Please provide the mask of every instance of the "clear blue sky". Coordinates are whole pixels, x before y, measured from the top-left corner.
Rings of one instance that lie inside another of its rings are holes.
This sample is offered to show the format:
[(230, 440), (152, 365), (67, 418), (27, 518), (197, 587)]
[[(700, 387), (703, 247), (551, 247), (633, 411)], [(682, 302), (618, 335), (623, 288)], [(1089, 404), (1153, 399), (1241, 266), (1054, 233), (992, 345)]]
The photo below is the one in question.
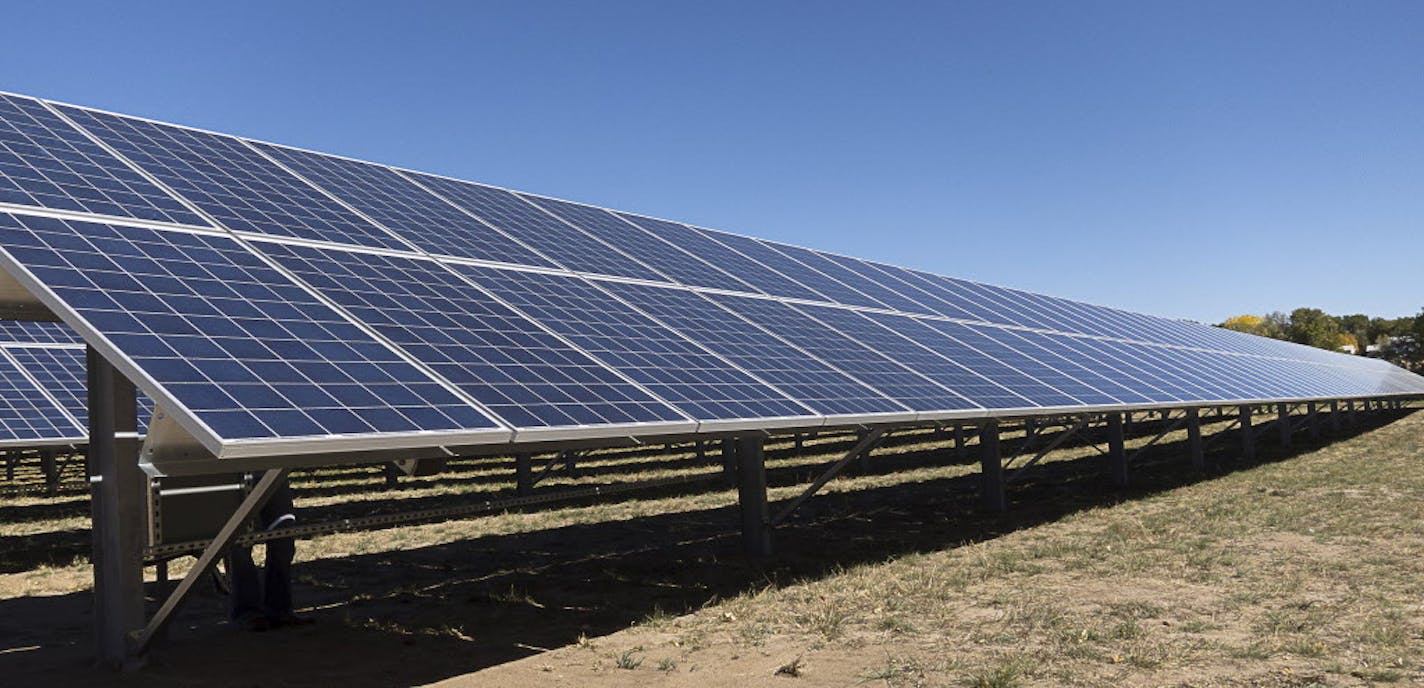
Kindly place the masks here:
[(1313, 305), (1335, 313), (1414, 314), (1424, 301), (1424, 2), (729, 3), (593, 2), (229, 2), (198, 9), (192, 2), (11, 3), (0, 26), (0, 88), (616, 207), (960, 276), (1165, 315), (1215, 321), (1232, 314)]

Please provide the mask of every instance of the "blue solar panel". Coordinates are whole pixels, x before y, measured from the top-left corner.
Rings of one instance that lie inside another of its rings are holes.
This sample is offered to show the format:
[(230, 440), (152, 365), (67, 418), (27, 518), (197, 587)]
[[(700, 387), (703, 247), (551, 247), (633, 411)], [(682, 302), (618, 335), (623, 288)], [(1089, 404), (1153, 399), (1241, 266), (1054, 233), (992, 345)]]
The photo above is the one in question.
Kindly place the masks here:
[(498, 270), (459, 265), (454, 267), (524, 313), (563, 336), (584, 351), (640, 383), (696, 420), (764, 419), (812, 415), (810, 411), (764, 383), (746, 374), (581, 278)]
[[(1018, 408), (1077, 404), (1071, 397), (975, 347), (964, 339), (974, 339), (972, 332), (966, 333), (958, 323), (880, 314), (867, 314), (868, 318), (906, 338), (973, 372), (982, 379), (992, 382), (995, 387), (986, 387), (986, 398), (971, 397), (977, 402), (993, 408)], [(965, 335), (963, 340), (956, 335)]]
[(0, 356), (0, 387), (7, 392), (0, 396), (0, 442), (67, 440), (83, 441), (86, 433), (28, 379), (12, 361)]
[(1123, 401), (1092, 386), (1072, 374), (1069, 367), (1060, 368), (1046, 364), (1035, 356), (1034, 348), (1020, 340), (1016, 341), (1005, 329), (984, 325), (973, 325), (957, 323), (944, 323), (935, 327), (966, 345), (1019, 371), (1061, 393), (1068, 404), (1107, 405), (1123, 403)]
[(671, 408), (433, 261), (281, 245), (263, 245), (258, 248), (337, 304), (489, 408), (512, 426), (524, 428), (677, 421), (686, 420)]
[(221, 438), (232, 439), (497, 428), (497, 424), (329, 308), (230, 238), (105, 224), (0, 214), (0, 244), (14, 262), (34, 275)]
[(0, 202), (45, 208), (196, 225), (208, 224), (177, 200), (98, 145), (35, 99), (0, 94)]
[(1038, 333), (1033, 331), (1004, 329), (1001, 333), (1015, 341), (1021, 341), (1031, 355), (1054, 366), (1071, 372), (1076, 377), (1128, 404), (1164, 403), (1180, 400), (1176, 396), (1149, 381), (1140, 379), (1129, 373), (1124, 366), (1115, 365), (1104, 359), (1085, 356), (1078, 350), (1068, 345), (1066, 335)]
[(406, 248), (404, 242), (364, 220), (317, 189), (284, 170), (236, 138), (110, 114), (64, 106), (61, 111), (131, 161), (232, 230), (295, 238), (389, 248)]
[(818, 412), (826, 415), (902, 413), (909, 409), (867, 386), (697, 294), (687, 290), (629, 284), (607, 283), (606, 289), (740, 367), (767, 381)]
[(1101, 355), (1107, 355), (1119, 360), (1131, 361), (1145, 367), (1160, 379), (1167, 381), (1182, 391), (1184, 398), (1199, 400), (1228, 400), (1244, 398), (1235, 389), (1229, 377), (1219, 376), (1214, 379), (1186, 368), (1171, 357), (1160, 355), (1158, 347), (1142, 343), (1092, 339), (1081, 339), (1077, 341), (1088, 349), (1097, 351)]
[(670, 279), (683, 284), (721, 289), (755, 291), (753, 287), (707, 262), (667, 242), (610, 212), (599, 208), (545, 198), (523, 195), (525, 199), (543, 208), (607, 243), (637, 258), (643, 263)]
[(959, 410), (977, 408), (973, 401), (965, 398), (974, 382), (973, 376), (946, 364), (943, 370), (930, 370), (927, 375), (915, 365), (924, 362), (900, 349), (882, 350), (875, 346), (880, 342), (863, 342), (858, 337), (862, 332), (843, 333), (784, 303), (763, 299), (709, 294), (711, 299), (774, 333), (783, 339), (794, 343), (835, 367), (915, 410), (920, 412)]
[(20, 343), (57, 344), (73, 344), (82, 343), (82, 339), (69, 327), (61, 322), (40, 322), (30, 321), (0, 320), (0, 341)]
[(1018, 324), (1015, 320), (998, 311), (990, 304), (982, 303), (980, 299), (959, 288), (953, 283), (942, 282), (933, 274), (891, 265), (875, 263), (874, 267), (919, 289), (938, 301), (933, 303), (922, 301), (928, 306), (935, 309), (935, 313), (946, 317), (1000, 324)]
[(740, 253), (817, 292), (820, 296), (817, 301), (831, 300), (838, 303), (886, 309), (888, 306), (796, 260), (769, 243), (747, 237), (712, 230), (708, 230), (709, 235), (715, 240)]
[(436, 254), (491, 261), (547, 267), (555, 265), (512, 239), (410, 181), (389, 167), (256, 142), (256, 146), (305, 178), (426, 251)]
[(657, 236), (694, 254), (706, 261), (737, 277), (757, 291), (782, 297), (815, 300), (824, 300), (823, 296), (761, 264), (713, 240), (708, 232), (677, 223), (623, 213), (616, 214)]
[(807, 263), (885, 304), (903, 312), (933, 315), (937, 311), (926, 304), (935, 302), (920, 290), (892, 278), (857, 259), (806, 249), (787, 247), (798, 260)]
[[(5, 348), (19, 366), (38, 382), (87, 432), (88, 421), (87, 376), (87, 361), (85, 348), (79, 347), (58, 347), (17, 346)], [(153, 402), (140, 392), (136, 394), (138, 431), (145, 432), (154, 410)]]
[(558, 264), (571, 270), (663, 281), (662, 277), (645, 266), (528, 202), (512, 192), (482, 185), (412, 172), (402, 173), (470, 213), (508, 234)]

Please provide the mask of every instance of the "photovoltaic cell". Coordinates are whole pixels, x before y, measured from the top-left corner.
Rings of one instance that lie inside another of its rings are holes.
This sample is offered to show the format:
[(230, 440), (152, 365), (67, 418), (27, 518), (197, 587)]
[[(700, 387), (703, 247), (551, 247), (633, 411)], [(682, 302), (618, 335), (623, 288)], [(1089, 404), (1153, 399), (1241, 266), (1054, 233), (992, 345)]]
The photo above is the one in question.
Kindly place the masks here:
[(616, 213), (621, 217), (633, 223), (668, 242), (678, 246), (731, 274), (765, 294), (793, 298), (813, 300), (825, 300), (823, 296), (712, 239), (708, 232), (677, 223), (623, 213)]
[(1073, 405), (1107, 405), (1123, 403), (1120, 399), (1095, 388), (1072, 375), (1071, 368), (1048, 365), (1033, 355), (1031, 346), (1020, 341), (1015, 345), (1014, 340), (1004, 329), (988, 326), (961, 324), (946, 324), (947, 328), (952, 329), (957, 340), (1018, 370), (1065, 395)]
[(258, 248), (344, 309), (516, 427), (554, 427), (686, 420), (671, 408), (433, 261), (265, 243)]
[(209, 225), (179, 201), (146, 179), (37, 101), (29, 98), (0, 94), (0, 202), (36, 207), (205, 226)]
[(1071, 371), (1074, 376), (1110, 394), (1124, 403), (1135, 404), (1163, 403), (1179, 400), (1171, 394), (1149, 383), (1137, 379), (1120, 367), (1112, 365), (1107, 361), (1085, 357), (1065, 344), (1066, 335), (1040, 333), (1031, 331), (1003, 329), (1001, 333), (1015, 341), (1021, 341), (1030, 353), (1040, 360), (1065, 370)]
[(87, 433), (77, 426), (29, 380), (20, 371), (10, 360), (0, 357), (0, 386), (9, 392), (0, 397), (0, 441), (73, 439), (81, 442)]
[(268, 144), (254, 143), (260, 149), (310, 181), (431, 254), (554, 268), (552, 263), (510, 238), (415, 184), (388, 167)]
[(82, 339), (73, 330), (63, 323), (8, 320), (0, 320), (0, 342), (51, 344), (75, 344), (82, 343)]
[[(817, 267), (828, 274), (885, 304), (903, 312), (934, 315), (936, 311), (919, 300), (932, 301), (921, 292), (878, 271), (861, 261), (855, 259), (822, 252), (798, 248), (793, 255)], [(818, 262), (810, 263), (813, 257)]]
[(878, 308), (888, 308), (884, 304), (798, 261), (775, 248), (772, 244), (748, 237), (709, 230), (709, 234), (713, 239), (746, 256), (771, 268), (822, 295), (818, 300), (823, 301), (828, 299), (838, 303)]
[[(993, 383), (1000, 391), (989, 388), (988, 393), (995, 396), (970, 398), (991, 408), (1029, 408), (1037, 406), (1061, 406), (1075, 403), (1070, 397), (954, 336), (963, 326), (956, 323), (883, 314), (867, 314), (866, 317), (973, 372), (980, 377)], [(1005, 397), (1002, 390), (1007, 390), (1012, 395)]]
[(62, 105), (65, 114), (118, 152), (231, 230), (338, 243), (389, 248), (405, 248), (403, 242), (365, 220), (264, 157), (237, 138)]
[(811, 415), (809, 411), (779, 392), (697, 346), (583, 279), (566, 276), (508, 271), (457, 265), (456, 269), (593, 356), (631, 378), (696, 420), (762, 419)]
[(743, 319), (694, 292), (676, 288), (665, 288), (631, 284), (607, 283), (606, 289), (740, 367), (769, 382), (819, 413), (828, 415), (902, 413), (909, 409)]
[(603, 209), (545, 198), (523, 195), (525, 199), (551, 212), (588, 233), (631, 255), (668, 278), (683, 284), (722, 289), (755, 291), (752, 287), (714, 266)]
[[(47, 391), (79, 422), (87, 436), (88, 418), (87, 379), (87, 362), (85, 349), (77, 347), (18, 347), (5, 347), (14, 360)], [(154, 407), (151, 400), (140, 392), (136, 394), (138, 431), (144, 434), (153, 415)]]
[(918, 373), (909, 367), (913, 362), (900, 360), (896, 352), (880, 351), (873, 343), (857, 341), (855, 333), (848, 335), (823, 323), (784, 303), (769, 300), (725, 295), (707, 295), (710, 299), (755, 322), (787, 341), (795, 343), (836, 368), (858, 379), (916, 411), (938, 411), (971, 409), (977, 406), (939, 381)]
[(512, 192), (482, 185), (412, 172), (402, 173), (468, 212), (501, 230), (563, 267), (577, 271), (631, 277), (663, 282), (662, 277), (648, 268), (528, 202)]
[(494, 422), (328, 307), (230, 238), (96, 223), (0, 214), (0, 244), (13, 262), (34, 275), (221, 438), (241, 439), (498, 428)]

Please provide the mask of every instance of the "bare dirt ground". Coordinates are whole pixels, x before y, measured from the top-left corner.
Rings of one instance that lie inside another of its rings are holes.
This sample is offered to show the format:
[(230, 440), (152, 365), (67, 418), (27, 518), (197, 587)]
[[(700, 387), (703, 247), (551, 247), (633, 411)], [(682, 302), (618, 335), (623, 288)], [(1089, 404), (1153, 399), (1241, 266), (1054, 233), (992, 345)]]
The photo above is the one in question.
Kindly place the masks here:
[[(641, 493), (635, 498), (316, 538), (299, 544), (298, 599), (319, 622), (313, 627), (259, 634), (240, 634), (224, 622), (222, 597), (204, 590), (142, 670), (117, 676), (90, 669), (87, 502), (82, 495), (0, 498), (0, 685), (282, 685), (621, 686), (1343, 686), (1424, 684), (1424, 529), (1423, 414), (1414, 414), (1326, 446), (1300, 436), (1291, 450), (1264, 445), (1254, 465), (1231, 462), (1235, 441), (1219, 444), (1221, 464), (1200, 476), (1184, 465), (1180, 432), (1135, 460), (1132, 490), (1108, 490), (1096, 449), (1069, 446), (1012, 487), (1010, 514), (988, 516), (976, 508), (977, 465), (956, 460), (924, 437), (879, 453), (866, 471), (837, 480), (776, 535), (777, 557), (757, 564), (739, 555), (734, 492), (712, 486)], [(506, 488), (507, 466), (415, 481), (397, 491), (374, 490), (373, 469), (330, 471), (298, 481), (299, 507), (322, 518), (444, 504)], [(548, 485), (646, 479), (695, 470), (687, 455), (646, 455), (588, 462), (583, 476)], [(827, 438), (796, 459), (780, 446), (772, 456), (772, 499), (785, 499), (845, 441)]]

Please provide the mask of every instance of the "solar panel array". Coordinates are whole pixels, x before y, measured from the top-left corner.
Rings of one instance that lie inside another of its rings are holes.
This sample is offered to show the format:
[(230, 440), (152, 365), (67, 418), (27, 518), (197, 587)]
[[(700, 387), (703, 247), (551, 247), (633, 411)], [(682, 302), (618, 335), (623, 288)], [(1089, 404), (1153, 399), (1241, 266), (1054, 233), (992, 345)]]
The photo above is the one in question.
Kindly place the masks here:
[[(0, 447), (36, 447), (61, 444), (82, 444), (88, 440), (88, 411), (85, 346), (72, 329), (61, 323), (0, 320)], [(154, 410), (152, 401), (141, 393), (137, 395), (139, 431), (144, 433)]]
[(772, 428), (1091, 410), (1424, 394), (1424, 379), (1387, 363), (1005, 288), (474, 183), (18, 96), (5, 96), (0, 108), (0, 255), (6, 270), (37, 293), (217, 452), (245, 442), (252, 451), (324, 451), (319, 438), (369, 438), (371, 448), (669, 433), (744, 427)]

